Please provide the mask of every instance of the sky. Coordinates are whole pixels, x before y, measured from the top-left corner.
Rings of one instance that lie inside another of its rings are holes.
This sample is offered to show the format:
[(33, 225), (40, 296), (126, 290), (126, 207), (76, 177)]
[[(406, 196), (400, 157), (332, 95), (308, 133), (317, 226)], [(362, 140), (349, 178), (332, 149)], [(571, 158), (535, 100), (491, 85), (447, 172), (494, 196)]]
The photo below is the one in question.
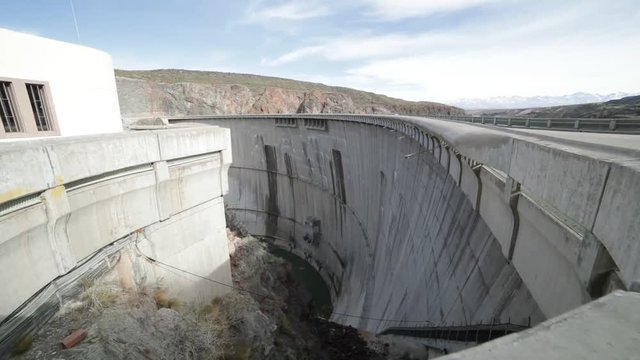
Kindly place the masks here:
[[(253, 0), (0, 0), (0, 27), (97, 48), (112, 54), (115, 68), (126, 69), (178, 68), (268, 75), (356, 88), (406, 99), (449, 102), (464, 98), (485, 98), (499, 96), (554, 96), (583, 92), (605, 94), (615, 92), (637, 93), (640, 89), (640, 3), (635, 0)], [(74, 22), (73, 9), (77, 20), (77, 32)]]

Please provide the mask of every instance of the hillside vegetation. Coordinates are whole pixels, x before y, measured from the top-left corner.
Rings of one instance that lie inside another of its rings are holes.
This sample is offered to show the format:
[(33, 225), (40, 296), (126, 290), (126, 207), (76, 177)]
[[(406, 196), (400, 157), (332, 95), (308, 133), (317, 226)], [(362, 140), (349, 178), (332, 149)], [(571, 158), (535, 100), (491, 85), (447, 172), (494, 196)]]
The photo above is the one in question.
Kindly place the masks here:
[(397, 99), (378, 94), (347, 88), (281, 78), (255, 75), (185, 70), (166, 69), (140, 71), (116, 70), (116, 78), (122, 115), (127, 120), (163, 116), (226, 114), (295, 113), (342, 113), (419, 115), (424, 114), (463, 114), (463, 110), (439, 103), (423, 101), (414, 102)]
[(597, 103), (585, 104), (521, 109), (480, 110), (476, 111), (469, 111), (469, 113), (486, 115), (491, 116), (507, 116), (520, 117), (543, 118), (633, 118), (640, 117), (640, 96), (628, 96), (620, 99)]

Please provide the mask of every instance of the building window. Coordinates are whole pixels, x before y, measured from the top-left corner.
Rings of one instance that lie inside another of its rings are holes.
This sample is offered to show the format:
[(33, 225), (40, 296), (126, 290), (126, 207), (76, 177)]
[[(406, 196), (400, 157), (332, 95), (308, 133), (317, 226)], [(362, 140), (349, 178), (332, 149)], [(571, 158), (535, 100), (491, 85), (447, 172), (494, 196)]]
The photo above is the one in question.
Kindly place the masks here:
[(28, 94), (36, 123), (37, 129), (39, 131), (52, 131), (51, 124), (49, 115), (47, 111), (47, 105), (45, 102), (45, 98), (44, 85), (36, 84), (26, 84)]
[(0, 127), (0, 139), (10, 139), (59, 135), (54, 106), (49, 93), (49, 83), (45, 81), (0, 77), (0, 119), (2, 123)]
[(5, 132), (8, 133), (22, 132), (23, 130), (19, 121), (17, 117), (17, 112), (15, 111), (13, 95), (10, 82), (0, 82), (0, 116)]

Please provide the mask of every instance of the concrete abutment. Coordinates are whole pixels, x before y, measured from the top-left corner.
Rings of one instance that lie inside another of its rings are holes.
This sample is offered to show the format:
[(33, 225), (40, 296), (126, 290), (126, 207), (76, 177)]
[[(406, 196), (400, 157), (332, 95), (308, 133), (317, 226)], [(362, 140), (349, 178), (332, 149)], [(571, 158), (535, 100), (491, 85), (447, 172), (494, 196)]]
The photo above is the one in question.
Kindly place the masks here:
[[(215, 285), (203, 278), (211, 278), (226, 284), (232, 284), (224, 212), (223, 196), (226, 191), (228, 162), (230, 158), (228, 129), (209, 127), (196, 130), (188, 129), (169, 131), (128, 133), (86, 137), (52, 139), (1, 144), (0, 161), (11, 169), (18, 162), (24, 165), (22, 170), (1, 174), (0, 195), (12, 198), (0, 205), (0, 266), (6, 270), (0, 273), (4, 294), (0, 298), (0, 354), (5, 354), (24, 334), (36, 329), (66, 303), (81, 293), (83, 287), (108, 273), (113, 273), (124, 288), (163, 287), (168, 296), (177, 297), (181, 302), (200, 303), (229, 291), (229, 286)], [(43, 170), (31, 172), (35, 168)]]

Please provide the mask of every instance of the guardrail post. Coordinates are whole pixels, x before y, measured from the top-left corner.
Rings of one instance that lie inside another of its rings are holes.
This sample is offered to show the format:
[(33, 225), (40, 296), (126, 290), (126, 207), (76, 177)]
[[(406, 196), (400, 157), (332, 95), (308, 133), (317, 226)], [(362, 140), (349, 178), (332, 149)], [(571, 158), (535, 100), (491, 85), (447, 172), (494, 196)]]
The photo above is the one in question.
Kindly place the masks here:
[(494, 117), (493, 120), (493, 125), (497, 125), (497, 117)]
[(574, 129), (579, 129), (580, 127), (580, 120), (575, 120), (574, 125)]
[(509, 128), (512, 124), (512, 120), (513, 119), (509, 118), (507, 120), (507, 126), (509, 126)]
[(549, 128), (553, 127), (551, 125), (551, 122), (552, 124), (551, 119), (547, 119), (546, 127)]
[(488, 341), (492, 340), (491, 339), (492, 332), (495, 321), (495, 319), (492, 319), (492, 320), (491, 324), (489, 328)]
[(525, 126), (528, 127), (530, 127), (530, 118), (527, 118), (525, 122)]
[(616, 129), (616, 120), (610, 120), (609, 125), (609, 130), (613, 130), (612, 131)]

